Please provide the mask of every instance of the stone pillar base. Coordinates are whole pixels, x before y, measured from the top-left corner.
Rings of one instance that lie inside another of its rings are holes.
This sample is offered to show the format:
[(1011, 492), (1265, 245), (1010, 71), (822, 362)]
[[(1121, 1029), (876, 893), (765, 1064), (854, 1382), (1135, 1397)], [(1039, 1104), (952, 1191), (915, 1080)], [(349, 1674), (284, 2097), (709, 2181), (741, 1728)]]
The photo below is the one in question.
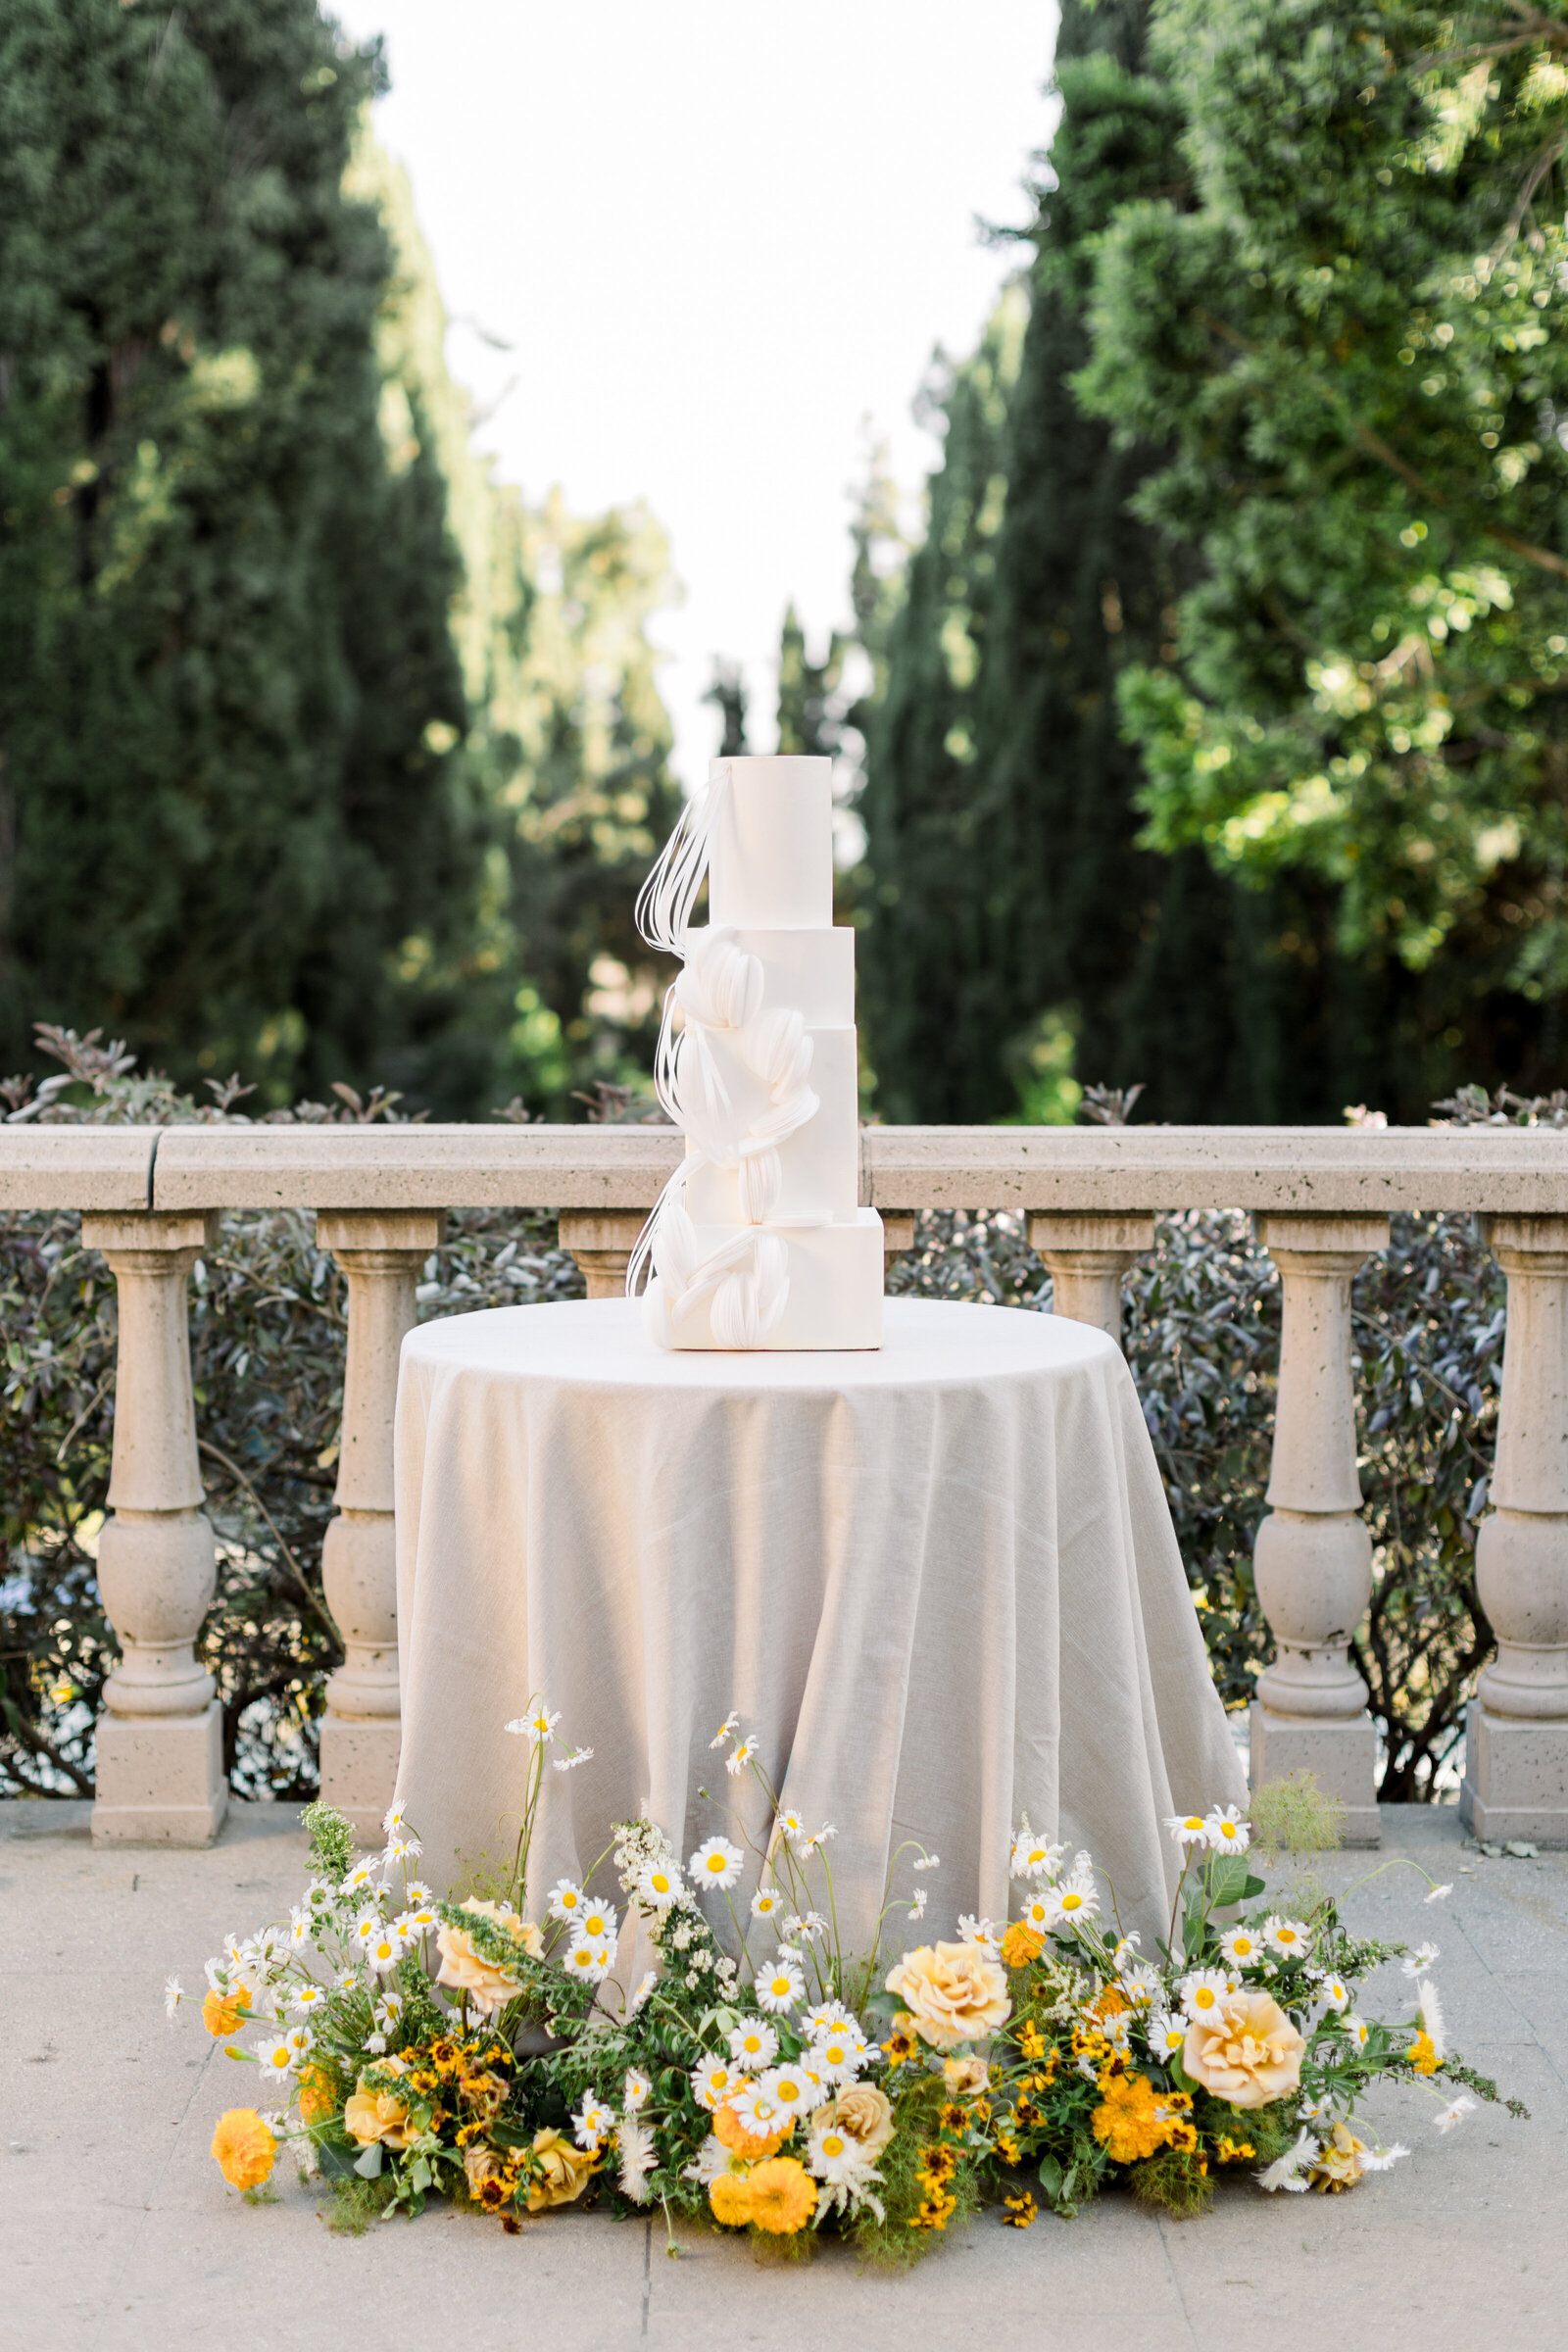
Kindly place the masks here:
[(104, 1712), (98, 1719), (96, 1752), (96, 1799), (90, 1820), (94, 1843), (129, 1843), (200, 1847), (213, 1843), (226, 1815), (228, 1792), (223, 1771), (221, 1709), (215, 1699), (202, 1714), (191, 1716), (122, 1716)]
[(1253, 1790), (1304, 1769), (1313, 1772), (1323, 1792), (1338, 1798), (1346, 1807), (1344, 1841), (1348, 1846), (1375, 1847), (1381, 1843), (1381, 1826), (1376, 1794), (1376, 1733), (1368, 1713), (1345, 1720), (1312, 1720), (1279, 1716), (1255, 1701), (1250, 1709), (1250, 1784)]
[(400, 1752), (401, 1723), (398, 1717), (353, 1720), (328, 1713), (322, 1720), (320, 1734), (320, 1791), (322, 1800), (336, 1807), (349, 1820), (358, 1840), (378, 1847), (383, 1841), (382, 1820), (393, 1799)]
[(1466, 1722), (1466, 1758), (1460, 1797), (1461, 1819), (1477, 1839), (1489, 1842), (1527, 1840), (1545, 1848), (1568, 1849), (1568, 1722), (1502, 1718), (1492, 1714), (1478, 1700), (1470, 1702)]

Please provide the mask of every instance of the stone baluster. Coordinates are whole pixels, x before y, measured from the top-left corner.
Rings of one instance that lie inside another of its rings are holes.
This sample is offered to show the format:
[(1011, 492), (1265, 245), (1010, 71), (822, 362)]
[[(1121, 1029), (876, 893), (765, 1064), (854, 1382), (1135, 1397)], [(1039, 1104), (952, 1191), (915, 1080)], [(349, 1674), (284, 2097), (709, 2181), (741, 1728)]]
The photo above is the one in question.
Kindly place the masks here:
[(346, 1276), (348, 1333), (335, 1513), (326, 1530), (322, 1568), (326, 1599), (344, 1643), (345, 1659), (328, 1682), (320, 1738), (321, 1794), (348, 1817), (363, 1840), (376, 1840), (395, 1787), (401, 1733), (396, 1598), (393, 1435), (401, 1345), (416, 1318), (416, 1289), (424, 1259), (443, 1240), (443, 1212), (323, 1212), (317, 1217), (317, 1245), (331, 1251)]
[(103, 1253), (117, 1281), (119, 1319), (116, 1397), (108, 1518), (99, 1536), (98, 1589), (122, 1653), (106, 1684), (97, 1732), (96, 1797), (91, 1824), (94, 1840), (200, 1846), (213, 1841), (227, 1810), (221, 1719), (213, 1677), (196, 1661), (194, 1646), (215, 1589), (215, 1542), (198, 1466), (187, 1316), (187, 1278), (199, 1254), (216, 1240), (217, 1218), (202, 1214), (88, 1214), (82, 1220), (82, 1246)]
[(1041, 1256), (1053, 1278), (1054, 1312), (1100, 1329), (1120, 1346), (1123, 1279), (1137, 1258), (1154, 1248), (1154, 1219), (1151, 1213), (1095, 1214), (1051, 1212), (1030, 1215), (1029, 1246)]
[(914, 1245), (915, 1213), (883, 1210), (882, 1214), (885, 1286), (899, 1257), (912, 1250)]
[(1478, 1839), (1523, 1839), (1553, 1847), (1568, 1846), (1568, 1216), (1531, 1215), (1490, 1219), (1489, 1244), (1507, 1276), (1507, 1323), (1499, 1417), (1490, 1498), (1494, 1507), (1481, 1525), (1476, 1546), (1480, 1600), (1497, 1637), (1497, 1657), (1482, 1674), (1468, 1716), (1461, 1813)]
[(1365, 1684), (1348, 1659), (1348, 1644), (1371, 1596), (1372, 1561), (1357, 1469), (1351, 1329), (1351, 1280), (1365, 1258), (1389, 1246), (1387, 1217), (1270, 1213), (1257, 1217), (1257, 1232), (1279, 1268), (1283, 1287), (1283, 1325), (1271, 1472), (1266, 1498), (1271, 1507), (1254, 1540), (1254, 1569), (1260, 1602), (1276, 1642), (1277, 1661), (1260, 1676), (1250, 1721), (1252, 1787), (1309, 1768), (1346, 1808), (1346, 1842), (1372, 1846), (1381, 1840), (1376, 1794), (1376, 1740)]
[(591, 1300), (624, 1296), (626, 1271), (632, 1250), (647, 1220), (647, 1210), (610, 1212), (562, 1212), (559, 1222), (561, 1246), (572, 1255), (584, 1276), (587, 1296)]

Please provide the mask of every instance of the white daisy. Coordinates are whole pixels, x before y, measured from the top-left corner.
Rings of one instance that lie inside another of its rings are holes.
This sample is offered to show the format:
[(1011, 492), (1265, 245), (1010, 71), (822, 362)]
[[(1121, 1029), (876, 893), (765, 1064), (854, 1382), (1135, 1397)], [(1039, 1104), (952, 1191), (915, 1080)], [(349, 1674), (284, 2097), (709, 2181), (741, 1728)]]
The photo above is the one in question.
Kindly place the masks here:
[(434, 1902), (433, 1890), (425, 1884), (416, 1880), (411, 1880), (406, 1883), (405, 1891), (405, 1900), (409, 1905), (427, 1906)]
[(713, 1739), (710, 1742), (710, 1749), (717, 1749), (733, 1734), (739, 1723), (739, 1711), (732, 1711), (726, 1718)]
[(356, 1920), (352, 1931), (354, 1939), (367, 1950), (382, 1932), (383, 1923), (378, 1914), (372, 1911), (362, 1911)]
[(1053, 1874), (1065, 1850), (1063, 1845), (1025, 1833), (1016, 1839), (1011, 1853), (1009, 1874), (1012, 1878), (1036, 1881)]
[(166, 2018), (173, 2018), (180, 2002), (185, 1996), (177, 1978), (172, 1976), (166, 1981), (165, 1993)]
[(732, 1777), (738, 1776), (757, 1754), (760, 1742), (755, 1737), (742, 1740), (725, 1760), (726, 1770)]
[(1350, 1991), (1342, 1979), (1329, 1975), (1322, 1982), (1319, 1988), (1319, 1998), (1325, 2010), (1342, 2013), (1348, 2009), (1351, 1997)]
[(681, 1898), (685, 1890), (679, 1872), (672, 1863), (657, 1861), (648, 1864), (640, 1871), (635, 1881), (636, 1891), (646, 1905), (655, 1910), (666, 1910)]
[(592, 1746), (579, 1746), (568, 1750), (562, 1756), (552, 1760), (552, 1769), (559, 1773), (566, 1773), (593, 1759), (595, 1751)]
[(1360, 2160), (1362, 2171), (1376, 2173), (1390, 2170), (1396, 2162), (1410, 2155), (1410, 2150), (1398, 2142), (1388, 2148), (1380, 2147), (1362, 2152)]
[(307, 2016), (326, 1999), (325, 1989), (315, 1983), (305, 1982), (290, 1986), (286, 2005), (291, 2012), (300, 2016)]
[(297, 2055), (287, 2035), (260, 2044), (255, 2055), (264, 2079), (270, 2078), (281, 2080), (289, 2076), (295, 2069)]
[(1406, 1977), (1413, 1980), (1423, 1975), (1439, 1957), (1439, 1947), (1430, 1942), (1424, 1942), (1404, 1957), (1401, 1963), (1401, 1973)]
[(1264, 1957), (1263, 1941), (1257, 1931), (1250, 1927), (1243, 1926), (1232, 1929), (1219, 1936), (1220, 1948), (1225, 1957), (1237, 1968), (1258, 1964)]
[(1090, 1920), (1098, 1914), (1099, 1900), (1092, 1879), (1077, 1875), (1061, 1883), (1054, 1889), (1055, 1918), (1061, 1925), (1070, 1926)]
[(744, 1859), (741, 1851), (718, 1835), (707, 1840), (691, 1857), (687, 1867), (694, 1885), (728, 1889), (736, 1884)]
[(572, 1923), (575, 1935), (596, 1942), (604, 1941), (614, 1942), (617, 1936), (617, 1919), (614, 1907), (592, 1896), (586, 1898), (580, 1912)]
[(411, 1834), (407, 1837), (395, 1837), (389, 1840), (383, 1856), (383, 1862), (400, 1864), (417, 1858), (422, 1852), (422, 1842)]
[(316, 2036), (309, 2027), (302, 2024), (294, 2027), (283, 2037), (292, 2055), (293, 2063), (296, 2067), (314, 2045)]
[(818, 2115), (812, 2126), (806, 2158), (807, 2166), (813, 2176), (831, 2186), (843, 2185), (877, 2177), (867, 2164), (862, 2145), (838, 2129), (833, 2113), (830, 2109)]
[(838, 1835), (837, 1826), (830, 1824), (823, 1824), (805, 1840), (801, 1850), (806, 1854), (820, 1850)]
[(1058, 1914), (1054, 1892), (1049, 1890), (1031, 1896), (1020, 1914), (1020, 1921), (1037, 1934), (1046, 1935), (1055, 1922)]
[(824, 1916), (813, 1910), (802, 1916), (796, 1914), (786, 1918), (783, 1924), (783, 1939), (792, 1942), (801, 1939), (811, 1941), (826, 1934), (829, 1923)]
[(1162, 1989), (1161, 1980), (1157, 1972), (1149, 1964), (1141, 1962), (1123, 1973), (1120, 1979), (1121, 1988), (1126, 1996), (1136, 2007), (1152, 2009), (1160, 1996)]
[(1299, 1922), (1271, 1915), (1265, 1923), (1263, 1934), (1266, 1943), (1283, 1958), (1288, 1960), (1301, 1958), (1309, 1947), (1310, 1939), (1307, 1929)]
[(1310, 2130), (1303, 2129), (1293, 2147), (1275, 2162), (1254, 2175), (1257, 2184), (1270, 2193), (1282, 2189), (1296, 2193), (1304, 2192), (1308, 2186), (1307, 2174), (1320, 2152), (1320, 2142)]
[[(1423, 1900), (1428, 1904), (1445, 1899), (1452, 1892), (1452, 1883), (1434, 1885)], [(1399, 2149), (1398, 2153), (1408, 2153)]]
[(817, 2039), (840, 2028), (859, 2029), (854, 2015), (841, 2001), (827, 2000), (803, 2013), (799, 2023), (800, 2029), (808, 2038)]
[(638, 2014), (657, 1984), (657, 1971), (647, 1971), (626, 2006), (625, 2017), (627, 2022)]
[(1342, 2016), (1340, 2029), (1357, 2049), (1365, 2049), (1370, 2037), (1370, 2028), (1366, 2022), (1353, 2014)]
[(804, 1977), (792, 1961), (781, 1957), (772, 1967), (759, 1971), (755, 1985), (756, 1996), (761, 2007), (775, 2014), (786, 2012), (803, 1998), (805, 1990)]
[(560, 1712), (551, 1713), (542, 1702), (526, 1716), (508, 1722), (505, 1727), (507, 1732), (523, 1736), (536, 1745), (551, 1739), (561, 1719)]
[(683, 2170), (682, 2178), (708, 2185), (715, 2179), (731, 2171), (733, 2162), (732, 2153), (714, 2133), (710, 2133), (700, 2149), (694, 2163)]
[(564, 1877), (551, 1888), (547, 1897), (547, 1912), (549, 1916), (569, 1925), (574, 1924), (580, 1919), (585, 1903), (584, 1891), (577, 1884)]
[(776, 1818), (774, 1835), (780, 1835), (792, 1845), (799, 1845), (806, 1834), (804, 1820), (799, 1814), (793, 1811), (781, 1811)]
[(793, 2122), (794, 2114), (787, 2114), (760, 2082), (748, 2082), (731, 2096), (727, 2104), (743, 2131), (760, 2138), (770, 2137)]
[(292, 1908), (290, 1918), (290, 1940), (297, 1948), (312, 1941), (316, 1924), (313, 1915), (308, 1906), (302, 1905)]
[(374, 1886), (379, 1864), (367, 1859), (355, 1865), (342, 1881), (340, 1890), (344, 1896), (354, 1896), (368, 1890)]
[(1151, 2053), (1160, 2059), (1184, 2049), (1187, 2035), (1186, 2022), (1163, 2011), (1155, 2011), (1151, 2014), (1145, 2030)]
[(814, 2071), (802, 2066), (786, 2063), (768, 2069), (763, 2075), (759, 2086), (764, 2095), (772, 2100), (780, 2114), (794, 2118), (808, 2113), (821, 2104), (825, 2095), (825, 2087), (819, 2077), (813, 2078)]
[(752, 1899), (751, 1909), (754, 1916), (764, 1919), (776, 1916), (787, 1907), (787, 1899), (781, 1890), (774, 1886), (759, 1886)]
[(846, 2028), (841, 2026), (830, 2028), (811, 2042), (803, 2062), (820, 2075), (829, 2083), (836, 2084), (854, 2081), (866, 2063), (869, 2055), (869, 2045), (858, 2027)]
[(773, 2028), (760, 2020), (747, 2020), (728, 2034), (729, 2048), (737, 2066), (748, 2072), (759, 2072), (772, 2064), (778, 2052), (778, 2036)]
[(1441, 2061), (1446, 2056), (1446, 2022), (1435, 1983), (1427, 1976), (1419, 1981), (1418, 2003), (1422, 2027), (1432, 2043), (1436, 2057)]
[(1478, 2103), (1468, 2092), (1460, 2091), (1449, 2104), (1438, 2113), (1434, 2120), (1438, 2132), (1446, 2133), (1454, 2128)]
[(613, 2110), (588, 2093), (584, 2098), (580, 2110), (572, 2113), (571, 2120), (577, 2144), (585, 2149), (597, 2149), (615, 2125)]
[(344, 1993), (351, 1993), (359, 1990), (361, 1982), (358, 1971), (352, 1967), (340, 1972), (335, 1980), (335, 1989)]
[(368, 2051), (378, 2056), (385, 2053), (387, 2045), (386, 2037), (384, 2034), (377, 2032), (368, 2037), (365, 2045)]
[(1184, 1817), (1167, 1817), (1165, 1825), (1169, 1833), (1180, 1846), (1187, 1848), (1201, 1845), (1207, 1842), (1205, 1823), (1203, 1817), (1196, 1814), (1190, 1814)]
[(1204, 1835), (1211, 1849), (1217, 1851), (1246, 1852), (1250, 1840), (1250, 1828), (1238, 1806), (1215, 1807), (1205, 1818), (1203, 1824)]
[(407, 1818), (407, 1808), (402, 1802), (395, 1802), (384, 1813), (381, 1826), (384, 1834), (389, 1837), (401, 1830)]
[(575, 1938), (563, 1963), (567, 1975), (581, 1982), (598, 1983), (605, 1979), (613, 1963), (613, 1947), (607, 1943)]
[(728, 2061), (717, 2056), (710, 2056), (701, 2061), (692, 2078), (693, 2093), (699, 2105), (710, 2112), (721, 2106), (744, 2079), (741, 2071)]
[(626, 2072), (623, 2082), (623, 2103), (626, 2110), (632, 2114), (641, 2109), (651, 2094), (652, 2084), (649, 2077), (641, 2069), (633, 2068)]
[(976, 1943), (991, 1958), (997, 1958), (1000, 1948), (1000, 1933), (994, 1921), (964, 1913), (958, 1919), (958, 1933), (960, 1941)]
[(404, 1950), (404, 1940), (394, 1928), (382, 1926), (366, 1946), (367, 1965), (378, 1975), (385, 1975), (396, 1965)]
[(405, 1937), (412, 1941), (439, 1927), (439, 1918), (433, 1907), (425, 1902), (416, 1908), (406, 1911), (399, 1916), (394, 1924)]

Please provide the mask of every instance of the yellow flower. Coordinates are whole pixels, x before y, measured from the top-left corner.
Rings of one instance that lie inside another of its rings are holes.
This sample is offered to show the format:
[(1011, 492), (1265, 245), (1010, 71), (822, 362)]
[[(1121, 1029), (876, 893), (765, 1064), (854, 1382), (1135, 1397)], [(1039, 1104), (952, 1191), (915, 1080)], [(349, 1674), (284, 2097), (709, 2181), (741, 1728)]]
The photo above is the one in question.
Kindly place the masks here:
[[(757, 2160), (772, 2156), (793, 2128), (793, 2119), (787, 2120), (777, 2132), (764, 2136), (746, 2131), (731, 2105), (725, 2103), (713, 2113), (713, 2130), (720, 2142), (734, 2154), (747, 2159)], [(739, 2082), (734, 2087), (737, 2092), (748, 2084)]]
[(1298, 2085), (1304, 2042), (1300, 2034), (1267, 1992), (1245, 1990), (1226, 1998), (1218, 2014), (1193, 2022), (1184, 2046), (1182, 2063), (1187, 2075), (1221, 2100), (1242, 2109), (1263, 2106), (1290, 2093)]
[(978, 1944), (942, 1942), (906, 1953), (886, 1978), (887, 1988), (907, 2004), (915, 2032), (934, 2048), (945, 2049), (997, 2033), (1012, 2012), (1004, 1971)]
[(822, 2110), (817, 2128), (832, 2126), (856, 2143), (858, 2153), (867, 2163), (874, 2163), (891, 2140), (894, 2131), (893, 2106), (886, 2093), (876, 2085), (862, 2082), (850, 2085)]
[(1116, 2077), (1106, 2076), (1102, 2079), (1102, 2103), (1094, 2111), (1091, 2121), (1095, 2136), (1104, 2144), (1113, 2162), (1129, 2164), (1149, 2158), (1170, 2139), (1174, 2121), (1165, 2105), (1157, 2100), (1152, 2083), (1143, 2075)]
[[(464, 1992), (481, 2015), (494, 2015), (522, 1990), (521, 1983), (504, 1968), (482, 1957), (475, 1949), (470, 1933), (442, 1924), (436, 1939), (441, 1958), (436, 1984)], [(492, 1920), (515, 1936), (530, 1958), (542, 1956), (543, 1942), (539, 1928), (523, 1921), (514, 1909), (489, 1901), (471, 1897), (460, 1907)]]
[(203, 2002), (202, 2019), (210, 2035), (220, 2039), (237, 2032), (248, 2007), (248, 1994), (243, 1986), (225, 1995), (215, 1989), (209, 1991)]
[[(357, 2088), (345, 2103), (343, 2119), (345, 2131), (363, 2147), (381, 2142), (396, 2152), (405, 2149), (412, 2134), (407, 2104), (390, 2091), (367, 2091), (363, 2074)], [(406, 2072), (406, 2061), (393, 2057), (381, 2062), (382, 2070), (398, 2074)]]
[(1037, 2215), (1037, 2204), (1031, 2193), (1025, 2192), (1021, 2194), (1004, 2196), (1004, 2203), (1005, 2210), (1004, 2219), (1007, 2225), (1021, 2230), (1030, 2227)]
[(1429, 2076), (1437, 2071), (1441, 2063), (1430, 2034), (1423, 2029), (1417, 2034), (1406, 2055), (1414, 2071), (1423, 2076)]
[(750, 2177), (727, 2173), (715, 2177), (710, 2183), (710, 2203), (715, 2219), (721, 2224), (731, 2227), (745, 2227), (752, 2221), (752, 2197)]
[(228, 2110), (219, 2121), (210, 2151), (227, 2180), (240, 2189), (256, 2188), (268, 2180), (273, 2167), (277, 2143), (271, 2132), (254, 2109)]
[(1227, 2134), (1221, 2134), (1216, 2149), (1218, 2161), (1222, 2164), (1255, 2160), (1255, 2149), (1252, 2143), (1244, 2140), (1239, 2142), (1235, 2141)]
[(1002, 1937), (1000, 1948), (1002, 1959), (1009, 1969), (1020, 1969), (1033, 1962), (1044, 1949), (1045, 1938), (1021, 1920), (1010, 1924)]
[(537, 2131), (531, 2148), (542, 2175), (531, 2181), (527, 2196), (527, 2211), (535, 2212), (576, 2200), (599, 2166), (599, 2159), (577, 2148), (555, 2129)]
[(1342, 2121), (1334, 2125), (1331, 2140), (1324, 2144), (1308, 2175), (1309, 2185), (1324, 2193), (1339, 2193), (1361, 2178), (1365, 2169), (1361, 2160), (1366, 2152), (1366, 2143), (1353, 2136)]
[(959, 2099), (970, 2098), (984, 2092), (989, 2087), (990, 2070), (986, 2061), (973, 2056), (946, 2060), (943, 2067), (944, 2083), (951, 2096)]
[(770, 2234), (794, 2234), (815, 2214), (817, 2187), (802, 2164), (793, 2157), (776, 2157), (758, 2164), (747, 2178), (751, 2223)]
[(330, 2075), (324, 2067), (311, 2065), (301, 2073), (298, 2103), (302, 2120), (310, 2126), (327, 2121), (335, 2111), (337, 2103), (336, 2089)]

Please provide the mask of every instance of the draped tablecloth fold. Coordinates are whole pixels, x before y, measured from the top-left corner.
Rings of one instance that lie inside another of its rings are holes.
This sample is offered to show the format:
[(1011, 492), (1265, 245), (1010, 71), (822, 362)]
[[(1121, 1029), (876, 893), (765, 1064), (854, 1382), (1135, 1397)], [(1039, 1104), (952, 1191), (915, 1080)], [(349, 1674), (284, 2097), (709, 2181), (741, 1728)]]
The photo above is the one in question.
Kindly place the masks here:
[(660, 1353), (627, 1301), (571, 1302), (471, 1313), (421, 1326), (404, 1344), (396, 1434), (399, 1613), (404, 1733), (398, 1790), (425, 1842), (425, 1875), (443, 1888), (479, 1857), (511, 1853), (528, 1744), (502, 1728), (540, 1693), (592, 1761), (546, 1779), (529, 1891), (591, 1867), (615, 1822), (645, 1808), (687, 1853), (714, 1831), (765, 1836), (765, 1806), (748, 1779), (728, 1777), (709, 1742), (735, 1708), (787, 1805), (838, 1832), (829, 1848), (845, 1949), (868, 1949), (892, 1850), (916, 1838), (943, 1860), (924, 1882), (896, 1872), (896, 1893), (926, 1883), (931, 1905), (917, 1933), (890, 1918), (894, 1945), (953, 1933), (959, 1912), (1006, 1918), (1008, 1838), (1016, 1819), (1093, 1852), (1128, 1928), (1162, 1930), (1179, 1862), (1164, 1817), (1245, 1797), (1245, 1779), (1216, 1694), (1136, 1392), (1120, 1351), (1098, 1330), (1033, 1311), (889, 1298), (884, 1348), (864, 1354)]

